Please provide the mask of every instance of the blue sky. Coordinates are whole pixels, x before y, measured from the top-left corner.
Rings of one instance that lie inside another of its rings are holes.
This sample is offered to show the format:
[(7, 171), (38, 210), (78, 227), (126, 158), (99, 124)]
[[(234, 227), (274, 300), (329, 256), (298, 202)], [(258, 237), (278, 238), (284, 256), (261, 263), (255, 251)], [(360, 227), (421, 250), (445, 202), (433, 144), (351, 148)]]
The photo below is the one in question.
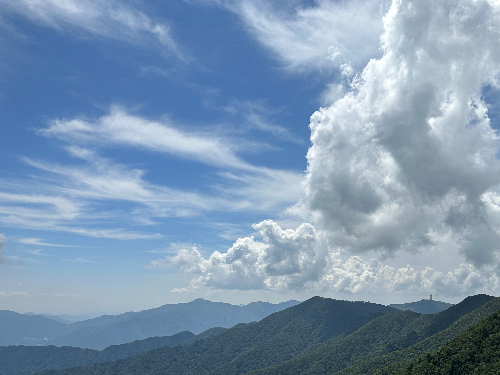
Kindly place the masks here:
[[(450, 14), (442, 10), (453, 2), (321, 1), (264, 2), (200, 0), (182, 1), (1, 1), (0, 6), (0, 111), (1, 125), (0, 208), (0, 308), (51, 313), (138, 310), (200, 297), (236, 303), (304, 299), (317, 294), (343, 299), (366, 299), (387, 303), (435, 294), (435, 298), (454, 302), (471, 293), (498, 291), (497, 261), (498, 144), (496, 136), (497, 56), (480, 57), (493, 49), (495, 30), (485, 41), (464, 26), (468, 22), (496, 22), (498, 14), (493, 1), (458, 1)], [(468, 37), (449, 40), (451, 29)], [(452, 51), (448, 59), (434, 53)], [(460, 19), (449, 14), (467, 15)]]

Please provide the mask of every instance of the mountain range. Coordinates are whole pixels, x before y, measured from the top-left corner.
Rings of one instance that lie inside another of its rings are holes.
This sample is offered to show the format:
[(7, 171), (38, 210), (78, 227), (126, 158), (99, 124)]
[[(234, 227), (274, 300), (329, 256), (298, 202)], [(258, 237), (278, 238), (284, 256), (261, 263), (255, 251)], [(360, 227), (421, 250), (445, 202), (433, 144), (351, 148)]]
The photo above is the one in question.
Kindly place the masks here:
[(213, 302), (202, 299), (197, 299), (188, 303), (168, 304), (160, 307), (139, 312), (129, 312), (118, 315), (107, 315), (70, 324), (63, 323), (38, 315), (26, 315), (4, 310), (0, 312), (0, 345), (40, 345), (71, 346), (99, 350), (103, 349), (111, 345), (117, 345), (156, 336), (169, 336), (184, 331), (189, 331), (195, 334), (203, 332), (210, 328), (219, 327), (229, 328), (239, 323), (246, 323), (260, 320), (268, 315), (299, 303), (298, 301), (290, 301), (277, 304), (273, 304), (266, 302), (256, 302), (242, 306), (238, 306), (220, 302)]
[[(298, 304), (294, 300), (288, 303), (294, 306), (272, 313), (259, 321), (237, 324), (231, 328), (213, 328), (199, 334), (185, 331), (169, 336), (148, 338), (125, 344), (109, 346), (102, 350), (49, 346), (9, 346), (0, 348), (0, 373), (4, 375), (92, 375), (145, 374), (269, 375), (288, 374), (384, 375), (423, 374), (496, 374), (500, 368), (500, 299), (485, 295), (475, 295), (438, 313), (424, 314), (366, 302), (352, 302), (315, 297)], [(146, 319), (171, 311), (172, 304), (138, 313), (127, 313), (120, 316), (105, 316), (89, 322), (79, 322), (78, 330), (100, 327), (102, 332), (108, 332), (110, 326), (139, 318)], [(212, 305), (211, 301), (196, 300), (187, 305), (200, 305), (210, 309), (224, 309), (224, 305)], [(270, 306), (257, 303), (247, 310), (259, 313)], [(413, 307), (432, 306), (427, 302), (417, 301)]]
[(165, 346), (116, 361), (96, 363), (90, 366), (41, 371), (38, 375), (79, 375), (158, 374), (250, 374), (254, 375), (275, 374), (336, 374), (340, 375), (355, 374), (392, 374), (408, 367), (422, 356), (433, 352), (500, 310), (500, 298), (483, 295), (477, 295), (466, 299), (442, 312), (434, 314), (421, 314), (408, 310), (401, 311), (390, 307), (369, 303), (341, 301), (318, 297), (312, 298), (300, 304), (270, 315), (258, 322), (237, 325), (212, 336), (198, 340), (188, 345)]

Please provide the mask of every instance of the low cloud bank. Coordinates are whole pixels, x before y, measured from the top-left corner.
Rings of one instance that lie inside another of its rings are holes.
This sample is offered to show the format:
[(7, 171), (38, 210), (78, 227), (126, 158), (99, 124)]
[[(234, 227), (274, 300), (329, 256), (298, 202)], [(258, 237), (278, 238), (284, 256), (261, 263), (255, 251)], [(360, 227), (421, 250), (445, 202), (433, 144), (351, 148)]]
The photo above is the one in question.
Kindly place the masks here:
[(219, 289), (264, 289), (278, 291), (294, 290), (299, 291), (322, 291), (352, 294), (356, 293), (391, 292), (430, 292), (448, 295), (459, 295), (498, 288), (499, 280), (493, 270), (479, 270), (472, 265), (462, 264), (456, 269), (446, 273), (437, 271), (429, 267), (419, 272), (410, 266), (397, 269), (387, 265), (376, 259), (365, 260), (329, 243), (328, 236), (315, 230), (311, 224), (302, 224), (295, 230), (284, 230), (275, 222), (268, 220), (253, 226), (263, 237), (263, 241), (257, 241), (252, 237), (239, 238), (226, 253), (215, 252), (206, 260), (195, 246), (183, 248), (174, 256), (152, 261), (148, 267), (155, 268), (175, 266), (182, 271), (194, 275), (189, 287), (173, 290), (179, 292), (191, 291), (203, 286)]

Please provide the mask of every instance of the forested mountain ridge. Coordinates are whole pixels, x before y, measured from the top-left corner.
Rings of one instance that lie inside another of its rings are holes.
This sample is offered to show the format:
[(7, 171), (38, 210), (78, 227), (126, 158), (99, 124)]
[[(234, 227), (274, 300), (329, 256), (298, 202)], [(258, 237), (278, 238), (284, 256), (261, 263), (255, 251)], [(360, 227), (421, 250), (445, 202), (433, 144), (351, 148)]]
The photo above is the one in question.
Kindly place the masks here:
[[(420, 314), (410, 311), (400, 311), (388, 314), (373, 320), (355, 332), (345, 337), (339, 337), (326, 341), (317, 347), (303, 352), (298, 356), (279, 365), (251, 372), (255, 375), (285, 374), (289, 375), (300, 374), (332, 374), (360, 363), (370, 363), (387, 354), (407, 348), (442, 331), (464, 316), (487, 304), (494, 297), (483, 295), (469, 297), (460, 303), (440, 313), (431, 315)], [(352, 372), (358, 374), (367, 374), (372, 373), (373, 368), (378, 369), (375, 365), (369, 365)], [(500, 309), (500, 298), (497, 304), (495, 308)]]
[(220, 334), (204, 340), (200, 340), (188, 346), (164, 347), (123, 360), (108, 363), (98, 364), (85, 368), (74, 368), (56, 371), (45, 371), (40, 374), (127, 374), (131, 373), (150, 374), (239, 374), (285, 361), (295, 356), (311, 345), (318, 344), (333, 337), (350, 334), (368, 322), (389, 312), (394, 312), (398, 310), (385, 306), (371, 303), (340, 301), (318, 297), (314, 297), (302, 303), (271, 315), (258, 322), (238, 325)]
[(178, 333), (172, 336), (147, 338), (147, 339), (135, 341), (131, 343), (110, 346), (101, 351), (71, 347), (39, 346), (12, 346), (0, 347), (0, 373), (6, 375), (28, 375), (34, 372), (49, 369), (58, 369), (67, 367), (82, 366), (88, 366), (96, 363), (110, 361), (130, 357), (134, 355), (164, 346), (187, 345), (192, 343), (200, 339), (204, 339), (222, 332), (227, 328), (212, 328), (196, 336), (190, 332), (186, 331)]
[[(394, 375), (430, 375), (463, 374), (494, 375), (500, 373), (500, 313), (496, 312), (488, 318), (470, 328), (434, 352), (423, 355), (417, 359), (410, 361), (406, 367), (400, 370), (393, 372)], [(380, 375), (385, 374), (389, 374), (389, 372), (380, 372)]]
[[(500, 298), (496, 297), (491, 299), (478, 308), (462, 316), (442, 331), (402, 350), (394, 351), (388, 354), (376, 356), (360, 362), (346, 369), (340, 371), (335, 375), (374, 374), (390, 374), (406, 366), (407, 362), (412, 360), (426, 353), (431, 352), (437, 349), (462, 333), (469, 328), (479, 323), (493, 314), (500, 310)], [(492, 298), (488, 296), (480, 295), (466, 298), (463, 302), (467, 302), (466, 308), (470, 310), (473, 306), (474, 298)], [(460, 310), (454, 310), (452, 314), (457, 314)], [(461, 304), (455, 305), (459, 307)]]

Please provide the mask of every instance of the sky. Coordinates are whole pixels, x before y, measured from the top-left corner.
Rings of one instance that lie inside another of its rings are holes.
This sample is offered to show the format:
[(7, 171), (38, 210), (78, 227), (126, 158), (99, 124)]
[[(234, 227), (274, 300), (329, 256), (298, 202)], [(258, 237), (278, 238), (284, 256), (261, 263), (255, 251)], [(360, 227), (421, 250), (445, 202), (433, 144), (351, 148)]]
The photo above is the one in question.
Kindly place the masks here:
[(403, 303), (428, 297), (454, 303), (479, 292), (498, 296), (500, 285), (500, 162), (499, 158), (500, 8), (499, 0), (251, 0), (124, 0), (0, 0), (0, 309), (53, 314), (134, 311), (201, 298), (238, 304), (260, 301), (304, 300), (316, 295), (345, 300), (367, 300), (380, 303)]

